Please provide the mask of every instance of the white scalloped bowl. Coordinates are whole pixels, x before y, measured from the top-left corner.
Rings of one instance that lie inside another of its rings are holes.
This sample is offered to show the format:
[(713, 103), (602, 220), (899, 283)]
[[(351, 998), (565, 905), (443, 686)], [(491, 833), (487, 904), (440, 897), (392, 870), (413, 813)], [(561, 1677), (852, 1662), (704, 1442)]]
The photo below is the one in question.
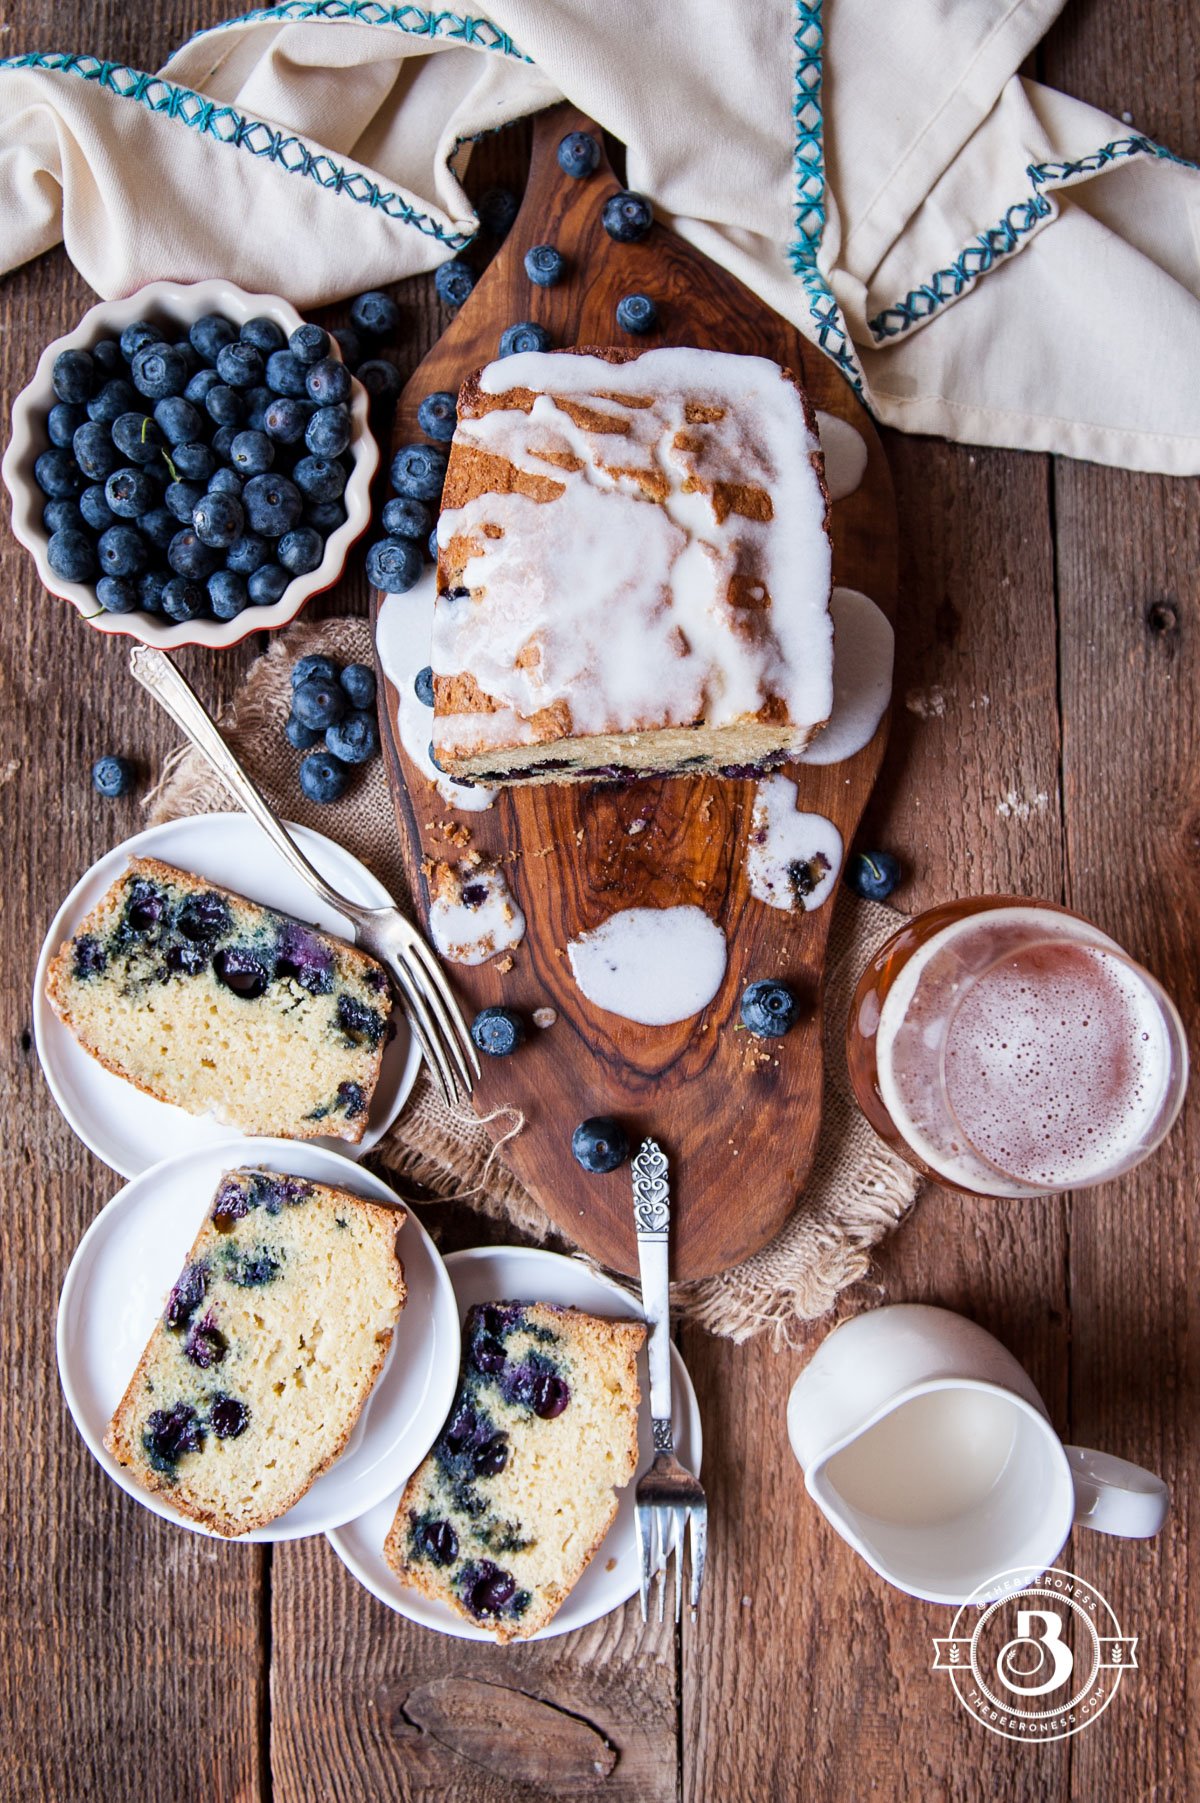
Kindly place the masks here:
[[(145, 318), (186, 328), (205, 314), (220, 313), (238, 325), (261, 314), (273, 319), (288, 336), (305, 321), (292, 305), (278, 296), (249, 294), (221, 279), (190, 284), (152, 283), (125, 299), (99, 303), (86, 313), (74, 331), (48, 344), (41, 354), (35, 374), (13, 403), (11, 436), (0, 469), (11, 498), (13, 533), (35, 560), (41, 582), (49, 592), (70, 602), (94, 630), (124, 635), (166, 650), (192, 644), (221, 648), (234, 645), (252, 633), (279, 629), (290, 623), (312, 596), (332, 587), (342, 573), (350, 547), (371, 522), (370, 484), (379, 463), (379, 451), (368, 425), (368, 396), (360, 383), (353, 381), (350, 405), (353, 425), (350, 449), (353, 465), (343, 497), (348, 517), (326, 540), (324, 560), (316, 569), (292, 580), (279, 601), (268, 607), (249, 606), (231, 622), (203, 619), (173, 624), (146, 613), (111, 613), (99, 607), (92, 586), (64, 581), (48, 566), (48, 536), (41, 520), (46, 499), (33, 479), (36, 459), (49, 445), (47, 415), (56, 398), (52, 386), (53, 363), (66, 349), (87, 349), (103, 338), (118, 337), (125, 326)], [(331, 339), (330, 355), (340, 360), (340, 347)]]

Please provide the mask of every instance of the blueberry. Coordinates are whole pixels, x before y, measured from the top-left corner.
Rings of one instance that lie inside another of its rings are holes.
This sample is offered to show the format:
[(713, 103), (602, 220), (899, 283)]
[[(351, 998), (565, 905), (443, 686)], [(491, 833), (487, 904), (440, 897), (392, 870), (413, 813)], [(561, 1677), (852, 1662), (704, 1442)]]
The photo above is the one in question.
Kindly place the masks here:
[(324, 556), (324, 542), (319, 533), (309, 527), (301, 526), (291, 530), (280, 539), (277, 552), (278, 563), (292, 575), (302, 575), (318, 568)]
[(419, 1557), (428, 1558), (435, 1566), (444, 1567), (453, 1564), (459, 1554), (459, 1542), (453, 1525), (445, 1518), (414, 1522), (411, 1538), (414, 1553)]
[(306, 377), (307, 395), (320, 407), (327, 407), (348, 401), (351, 392), (352, 380), (350, 373), (341, 361), (333, 358), (324, 358), (308, 367)]
[(338, 682), (341, 668), (333, 659), (321, 654), (309, 654), (298, 659), (292, 668), (290, 680), (293, 691), (303, 683), (315, 679), (325, 683), (333, 684)]
[(263, 382), (265, 374), (265, 363), (261, 352), (252, 344), (239, 341), (223, 347), (218, 353), (216, 360), (216, 369), (222, 383), (235, 390), (249, 389)]
[(342, 671), (340, 677), (341, 685), (354, 708), (363, 709), (372, 707), (376, 696), (376, 680), (374, 672), (368, 665), (358, 663), (347, 665)]
[(243, 399), (232, 385), (221, 382), (207, 391), (204, 402), (208, 414), (217, 426), (238, 426), (243, 423), (245, 408)]
[(197, 407), (202, 406), (209, 391), (220, 384), (220, 379), (215, 370), (211, 368), (203, 368), (191, 377), (184, 391), (184, 398), (191, 404)]
[(236, 618), (250, 602), (245, 577), (227, 568), (215, 571), (207, 580), (207, 593), (210, 610), (216, 619), (226, 621)]
[(257, 606), (271, 606), (281, 600), (292, 579), (289, 573), (277, 563), (271, 562), (263, 565), (252, 573), (248, 580), (247, 586), (250, 602)]
[(800, 1005), (795, 993), (783, 982), (773, 979), (764, 979), (750, 984), (744, 992), (741, 1001), (741, 1020), (743, 1025), (758, 1038), (779, 1038), (788, 1032), (799, 1017)]
[(269, 388), (259, 385), (245, 392), (246, 424), (251, 430), (260, 432), (265, 430), (265, 419), (267, 410), (275, 398)]
[(367, 577), (372, 586), (386, 593), (402, 593), (412, 588), (421, 575), (423, 562), (420, 550), (412, 540), (387, 538), (372, 545), (367, 553), (366, 564)]
[(93, 421), (111, 426), (125, 413), (138, 411), (138, 395), (132, 384), (122, 378), (113, 378), (106, 382), (87, 404), (87, 417)]
[(35, 481), (42, 492), (54, 498), (76, 497), (87, 483), (71, 453), (62, 448), (55, 447), (42, 453), (36, 460), (34, 468)]
[(109, 510), (121, 520), (131, 520), (148, 512), (157, 505), (162, 497), (157, 486), (146, 472), (132, 467), (115, 469), (108, 477), (104, 489), (104, 497)]
[(163, 342), (164, 334), (160, 329), (147, 321), (134, 321), (121, 332), (119, 342), (121, 354), (127, 363), (131, 363), (138, 350), (150, 343)]
[(171, 396), (181, 396), (189, 378), (189, 368), (186, 358), (178, 347), (160, 342), (146, 345), (135, 354), (131, 366), (131, 375), (134, 387), (142, 394), (156, 401)]
[(356, 370), (363, 357), (363, 347), (357, 333), (350, 327), (330, 329), (330, 337), (339, 347), (343, 361), (352, 371)]
[(289, 717), (285, 726), (285, 738), (296, 750), (307, 751), (322, 743), (324, 739), (323, 730), (306, 726), (292, 713)]
[(347, 1119), (354, 1119), (366, 1112), (367, 1104), (366, 1096), (361, 1086), (352, 1082), (344, 1081), (339, 1084), (336, 1092), (338, 1103)]
[(229, 495), (240, 501), (243, 493), (244, 482), (242, 477), (233, 469), (224, 466), (214, 471), (207, 484), (207, 493), (212, 494), (222, 494)]
[(616, 309), (616, 322), (619, 328), (626, 332), (639, 335), (651, 331), (658, 322), (657, 308), (652, 298), (642, 293), (632, 293), (624, 296), (618, 301)]
[(275, 977), (293, 979), (311, 995), (327, 995), (333, 991), (334, 957), (313, 931), (298, 922), (284, 920), (277, 934), (275, 958)]
[(316, 409), (309, 420), (305, 432), (305, 443), (310, 452), (323, 458), (338, 458), (349, 444), (351, 435), (351, 417), (345, 405), (338, 404)]
[[(115, 523), (116, 517), (107, 503), (103, 485), (97, 484), (84, 489), (79, 497), (78, 508), (84, 522), (98, 533)], [(50, 504), (56, 507), (73, 505), (68, 502), (57, 502)]]
[(426, 706), (433, 707), (435, 698), (434, 693), (433, 674), (431, 666), (426, 666), (418, 672), (414, 680), (414, 689), (418, 699)]
[(507, 1465), (509, 1445), (507, 1436), (501, 1433), (496, 1435), (475, 1451), (472, 1460), (472, 1468), (475, 1476), (485, 1478), (498, 1475)]
[(499, 1568), (491, 1560), (483, 1559), (469, 1564), (463, 1568), (459, 1581), (461, 1597), (466, 1608), (477, 1617), (496, 1616), (512, 1601), (516, 1592), (516, 1584), (512, 1574)]
[(250, 1409), (244, 1402), (224, 1394), (219, 1394), (213, 1400), (209, 1409), (208, 1421), (214, 1433), (222, 1440), (237, 1438), (246, 1430), (250, 1417)]
[(460, 258), (452, 258), (438, 267), (434, 274), (435, 288), (439, 299), (446, 305), (455, 309), (461, 307), (471, 294), (475, 285), (476, 277), (469, 264)]
[(353, 709), (340, 721), (330, 726), (325, 733), (326, 749), (341, 762), (353, 766), (368, 762), (379, 750), (378, 728), (373, 713)]
[(323, 805), (336, 802), (344, 792), (348, 779), (346, 767), (328, 752), (319, 750), (311, 752), (301, 760), (299, 771), (300, 786), (306, 797), (315, 803)]
[(199, 1369), (206, 1370), (220, 1363), (228, 1349), (225, 1337), (216, 1326), (211, 1311), (202, 1321), (192, 1326), (183, 1345), (184, 1356)]
[(136, 611), (139, 605), (138, 592), (134, 581), (126, 577), (103, 576), (96, 584), (97, 599), (107, 612), (124, 613)]
[(189, 341), (196, 353), (207, 363), (215, 363), (221, 350), (235, 342), (237, 334), (231, 322), (219, 315), (207, 315), (195, 321), (189, 329)]
[(275, 452), (272, 441), (265, 431), (242, 430), (234, 437), (230, 449), (230, 461), (235, 471), (246, 476), (262, 474), (270, 468), (274, 460)]
[(289, 349), (299, 363), (307, 367), (317, 363), (328, 355), (329, 343), (328, 335), (321, 327), (307, 322), (294, 331), (288, 341)]
[(173, 975), (195, 976), (208, 967), (208, 954), (204, 947), (190, 943), (186, 943), (169, 946), (165, 955), (165, 965), (168, 976)]
[(217, 458), (214, 448), (203, 441), (194, 440), (172, 446), (170, 453), (170, 462), (176, 474), (176, 479), (194, 482), (207, 482), (217, 469)]
[(525, 321), (507, 327), (500, 338), (499, 353), (500, 357), (529, 352), (543, 352), (549, 350), (551, 343), (550, 335), (543, 327), (533, 322)]
[(91, 481), (102, 481), (117, 467), (121, 460), (112, 440), (110, 429), (100, 422), (87, 421), (76, 429), (72, 442), (72, 451), (79, 467)]
[(158, 549), (165, 551), (178, 528), (179, 523), (164, 506), (157, 506), (138, 516), (136, 521), (138, 532)]
[(247, 947), (234, 945), (223, 948), (216, 953), (212, 962), (213, 971), (219, 982), (243, 999), (256, 1000), (265, 992), (271, 976), (263, 962)]
[[(85, 524), (90, 524), (83, 509), (83, 498), (94, 491), (89, 488), (82, 491), (78, 502), (69, 498), (61, 498), (47, 502), (42, 513), (43, 524), (48, 534), (64, 530), (81, 531)], [(104, 523), (111, 523), (111, 516)]]
[(323, 731), (339, 722), (346, 712), (346, 696), (336, 676), (331, 678), (313, 674), (293, 689), (293, 711), (303, 724)]
[(96, 370), (104, 378), (118, 374), (123, 368), (124, 361), (121, 354), (119, 345), (113, 338), (100, 341), (91, 347), (91, 357)]
[(161, 592), (161, 607), (164, 614), (176, 623), (183, 623), (199, 617), (206, 611), (207, 602), (205, 589), (199, 581), (189, 577), (177, 575), (165, 582)]
[(73, 973), (76, 978), (82, 980), (102, 972), (107, 967), (107, 953), (103, 945), (94, 937), (83, 935), (73, 941)]
[(430, 514), (427, 507), (418, 501), (404, 496), (388, 500), (382, 511), (382, 524), (389, 537), (419, 540), (425, 539), (430, 530)]
[(341, 500), (323, 502), (308, 502), (304, 509), (302, 521), (327, 537), (347, 521), (348, 514)]
[(165, 440), (161, 430), (153, 419), (143, 413), (132, 411), (121, 416), (112, 424), (112, 437), (119, 451), (132, 463), (143, 465), (160, 462)]
[(90, 416), (87, 408), (81, 405), (58, 402), (51, 408), (47, 417), (47, 429), (52, 446), (70, 450), (75, 432)]
[(168, 573), (159, 569), (151, 569), (142, 573), (136, 580), (136, 584), (139, 606), (148, 613), (154, 614), (163, 613), (162, 597), (170, 579)]
[(422, 401), (418, 410), (418, 425), (430, 438), (442, 442), (448, 442), (453, 438), (457, 422), (457, 401), (455, 395), (447, 391), (439, 391), (426, 396)]
[(602, 209), (602, 224), (609, 236), (617, 242), (635, 242), (645, 237), (653, 223), (653, 214), (648, 200), (641, 194), (623, 189), (611, 196)]
[(629, 1151), (628, 1138), (618, 1122), (602, 1117), (595, 1117), (583, 1121), (574, 1131), (571, 1144), (574, 1157), (584, 1170), (597, 1175), (614, 1171), (626, 1160)]
[(204, 497), (205, 491), (198, 482), (186, 481), (177, 481), (168, 485), (163, 497), (164, 507), (180, 524), (187, 525), (191, 523), (195, 508)]
[(430, 502), (439, 500), (445, 477), (447, 459), (445, 451), (424, 444), (410, 444), (399, 451), (393, 459), (390, 473), (392, 486), (396, 493), (407, 498)]
[(849, 887), (865, 899), (881, 901), (890, 895), (901, 880), (902, 872), (899, 860), (892, 854), (885, 852), (869, 852), (854, 854), (848, 864), (845, 879)]
[(299, 460), (292, 473), (294, 482), (307, 498), (317, 502), (339, 500), (345, 489), (347, 474), (341, 463), (335, 460), (310, 454)]
[(97, 554), (90, 537), (78, 530), (67, 529), (53, 533), (48, 542), (47, 555), (51, 570), (64, 581), (83, 583), (94, 580), (98, 573)]
[(560, 142), (556, 153), (560, 170), (577, 180), (592, 174), (599, 165), (601, 152), (599, 143), (594, 136), (585, 132), (578, 131), (567, 134)]
[(133, 764), (121, 756), (109, 755), (96, 760), (92, 768), (92, 785), (97, 792), (107, 798), (116, 798), (128, 793), (135, 783), (135, 772)]
[(276, 442), (284, 444), (294, 444), (304, 437), (308, 416), (305, 409), (293, 397), (281, 396), (274, 399), (263, 413), (263, 430)]
[(304, 364), (291, 350), (282, 350), (269, 355), (266, 366), (266, 383), (273, 393), (282, 397), (302, 397), (306, 395), (306, 377)]
[(150, 560), (150, 547), (133, 526), (119, 524), (107, 529), (97, 541), (96, 553), (102, 570), (105, 574), (115, 576), (135, 576), (146, 568)]
[(273, 548), (268, 540), (253, 532), (241, 534), (229, 547), (226, 554), (226, 566), (230, 571), (242, 576), (250, 576), (265, 564), (273, 560)]
[(378, 338), (394, 335), (399, 328), (400, 316), (396, 303), (387, 295), (378, 291), (368, 291), (356, 297), (350, 304), (350, 318), (353, 325), (365, 336)]
[(59, 400), (71, 404), (83, 404), (93, 392), (95, 374), (92, 358), (86, 350), (64, 350), (56, 359), (53, 367), (52, 380), (53, 389)]
[(178, 910), (175, 921), (176, 929), (189, 941), (202, 944), (211, 944), (229, 932), (232, 924), (228, 904), (222, 896), (211, 890), (201, 890), (187, 896)]
[(153, 1468), (162, 1473), (171, 1474), (184, 1454), (201, 1450), (204, 1442), (204, 1429), (194, 1408), (180, 1401), (170, 1411), (156, 1410), (149, 1415), (142, 1437), (143, 1448)]
[(365, 360), (356, 371), (356, 377), (366, 390), (372, 402), (383, 405), (394, 404), (403, 386), (399, 371), (394, 364), (384, 358)]
[(552, 1419), (562, 1414), (570, 1402), (570, 1387), (564, 1379), (552, 1371), (526, 1364), (506, 1372), (501, 1385), (502, 1392), (510, 1402), (527, 1408), (541, 1419)]
[(213, 434), (212, 441), (212, 451), (215, 460), (223, 462), (228, 460), (231, 450), (233, 440), (237, 434), (238, 427), (233, 424), (219, 426)]
[[(216, 549), (203, 541), (193, 526), (185, 526), (172, 540), (167, 550), (167, 561), (174, 574), (196, 579), (202, 583), (219, 565), (221, 560)], [(198, 509), (208, 502), (214, 505), (226, 501), (227, 497), (202, 497), (197, 504)]]
[(525, 255), (524, 264), (526, 275), (533, 284), (540, 287), (550, 287), (560, 283), (565, 272), (565, 260), (556, 248), (548, 244), (540, 244), (531, 248)]
[(477, 204), (477, 212), (480, 224), (485, 232), (497, 238), (503, 238), (511, 228), (516, 218), (519, 207), (518, 197), (510, 190), (502, 187), (493, 187), (484, 192)]
[(470, 1031), (472, 1040), (479, 1050), (493, 1057), (508, 1056), (517, 1050), (525, 1040), (525, 1029), (521, 1016), (512, 1009), (504, 1006), (489, 1006), (480, 1011), (471, 1023)]
[(281, 537), (298, 522), (303, 506), (301, 495), (295, 484), (287, 478), (272, 472), (252, 477), (245, 485), (244, 501), (247, 518), (252, 531), (269, 538)]
[[(225, 549), (239, 537), (244, 527), (244, 514), (241, 502), (231, 494), (209, 491), (198, 501), (193, 511), (192, 524), (197, 537), (206, 547)], [(189, 568), (186, 563), (172, 561), (172, 567), (182, 574), (209, 574), (197, 568)]]
[(439, 548), (437, 527), (435, 526), (431, 531), (426, 544), (426, 553), (430, 560), (436, 563), (438, 558)]
[(242, 323), (239, 335), (242, 341), (251, 345), (263, 355), (267, 356), (284, 348), (287, 342), (285, 334), (280, 326), (272, 319), (266, 316), (256, 316)]
[(158, 401), (154, 410), (154, 419), (169, 444), (173, 445), (197, 440), (203, 429), (201, 415), (191, 403), (180, 395), (172, 395)]

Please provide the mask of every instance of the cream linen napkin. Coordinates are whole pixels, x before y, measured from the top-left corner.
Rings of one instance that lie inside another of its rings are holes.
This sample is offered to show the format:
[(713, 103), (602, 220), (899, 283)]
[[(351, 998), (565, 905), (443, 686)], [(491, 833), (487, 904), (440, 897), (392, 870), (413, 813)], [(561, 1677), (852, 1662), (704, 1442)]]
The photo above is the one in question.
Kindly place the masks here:
[(0, 63), (0, 268), (11, 268), (59, 241), (102, 295), (126, 294), (150, 279), (228, 276), (311, 305), (432, 267), (469, 244), (477, 225), (458, 178), (474, 137), (567, 96), (627, 143), (629, 178), (683, 234), (737, 275), (832, 356), (880, 419), (903, 429), (1182, 474), (1200, 472), (1200, 183), (1196, 167), (1112, 117), (1014, 74), (1060, 9), (1063, 0), (754, 0), (676, 0), (654, 9), (630, 0), (493, 0), (485, 17), (363, 0), (288, 0), (198, 34), (155, 76), (56, 45)]

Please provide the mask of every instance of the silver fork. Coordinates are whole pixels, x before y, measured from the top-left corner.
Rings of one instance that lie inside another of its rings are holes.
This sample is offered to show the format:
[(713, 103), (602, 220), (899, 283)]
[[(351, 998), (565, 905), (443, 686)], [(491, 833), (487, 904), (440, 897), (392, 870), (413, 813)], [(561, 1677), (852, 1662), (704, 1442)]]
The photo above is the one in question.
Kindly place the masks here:
[(395, 979), (408, 1021), (445, 1099), (452, 1106), (469, 1094), (481, 1068), (464, 1017), (432, 952), (417, 931), (394, 907), (367, 908), (350, 901), (327, 883), (305, 856), (221, 736), (219, 730), (184, 677), (162, 650), (139, 645), (130, 652), (131, 671), (207, 759), (244, 811), (253, 817), (294, 871), (320, 899), (352, 922), (355, 943), (385, 966)]
[(640, 1557), (640, 1596), (643, 1621), (648, 1618), (649, 1591), (655, 1573), (662, 1570), (657, 1620), (664, 1621), (669, 1537), (673, 1527), (675, 1558), (675, 1622), (680, 1622), (682, 1610), (685, 1526), (689, 1532), (691, 1555), (690, 1609), (695, 1620), (705, 1565), (707, 1533), (707, 1502), (699, 1481), (681, 1464), (674, 1450), (672, 1418), (669, 1305), (669, 1252), (670, 1206), (667, 1158), (654, 1139), (645, 1139), (632, 1163), (633, 1196), (644, 1314), (650, 1327), (647, 1348), (654, 1457), (651, 1467), (638, 1482), (635, 1493), (635, 1511)]

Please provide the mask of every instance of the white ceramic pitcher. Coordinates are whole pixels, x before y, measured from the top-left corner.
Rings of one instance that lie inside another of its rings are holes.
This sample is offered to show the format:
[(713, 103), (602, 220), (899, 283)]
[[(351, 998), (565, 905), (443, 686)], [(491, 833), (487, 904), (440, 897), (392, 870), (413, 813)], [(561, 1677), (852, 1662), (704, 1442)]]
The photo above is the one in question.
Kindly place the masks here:
[(1075, 1523), (1121, 1537), (1150, 1537), (1161, 1529), (1168, 1507), (1168, 1488), (1154, 1473), (1114, 1456), (1061, 1444), (1029, 1375), (1003, 1345), (977, 1324), (946, 1309), (901, 1303), (865, 1313), (839, 1326), (826, 1338), (791, 1390), (787, 1416), (789, 1437), (812, 1497), (837, 1531), (888, 1581), (916, 1597), (943, 1604), (990, 1600), (987, 1585), (1003, 1573), (1027, 1569), (1031, 1578), (1053, 1564)]

